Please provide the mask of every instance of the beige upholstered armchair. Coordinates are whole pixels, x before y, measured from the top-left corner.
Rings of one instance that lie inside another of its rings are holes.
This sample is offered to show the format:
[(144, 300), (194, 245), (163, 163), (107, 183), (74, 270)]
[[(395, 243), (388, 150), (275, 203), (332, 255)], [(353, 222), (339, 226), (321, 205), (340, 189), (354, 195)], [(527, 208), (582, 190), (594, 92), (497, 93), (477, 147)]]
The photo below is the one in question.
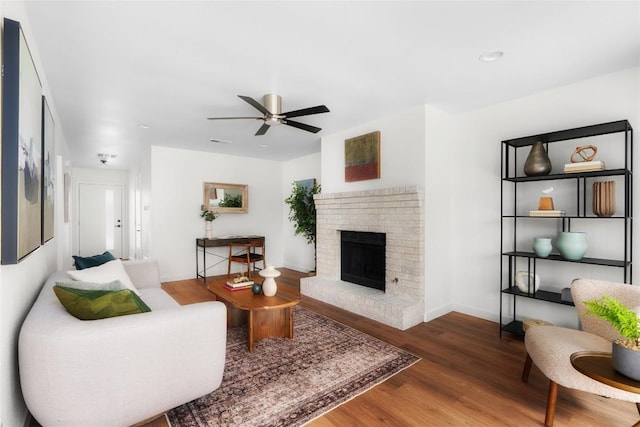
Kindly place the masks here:
[(616, 330), (607, 322), (594, 315), (587, 315), (583, 301), (608, 295), (617, 298), (624, 304), (631, 307), (640, 306), (640, 288), (626, 284), (594, 280), (579, 279), (572, 283), (571, 292), (583, 330), (577, 330), (553, 326), (535, 326), (528, 329), (524, 339), (527, 355), (522, 375), (522, 381), (527, 383), (532, 361), (550, 381), (545, 420), (545, 425), (549, 427), (553, 426), (558, 389), (557, 385), (603, 396), (636, 403), (637, 408), (640, 413), (640, 394), (633, 393), (615, 388), (587, 377), (573, 368), (570, 361), (571, 354), (580, 351), (594, 351), (611, 352), (611, 341), (619, 336)]

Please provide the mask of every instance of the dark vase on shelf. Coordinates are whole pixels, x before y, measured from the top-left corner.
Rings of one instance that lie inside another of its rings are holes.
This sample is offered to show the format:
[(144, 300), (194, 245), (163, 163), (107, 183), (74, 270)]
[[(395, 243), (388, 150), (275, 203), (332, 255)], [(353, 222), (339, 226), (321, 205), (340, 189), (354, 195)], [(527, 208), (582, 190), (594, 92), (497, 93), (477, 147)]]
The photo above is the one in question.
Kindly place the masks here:
[(548, 175), (551, 170), (551, 163), (543, 144), (541, 141), (537, 141), (532, 146), (524, 165), (524, 173), (528, 176), (539, 176)]

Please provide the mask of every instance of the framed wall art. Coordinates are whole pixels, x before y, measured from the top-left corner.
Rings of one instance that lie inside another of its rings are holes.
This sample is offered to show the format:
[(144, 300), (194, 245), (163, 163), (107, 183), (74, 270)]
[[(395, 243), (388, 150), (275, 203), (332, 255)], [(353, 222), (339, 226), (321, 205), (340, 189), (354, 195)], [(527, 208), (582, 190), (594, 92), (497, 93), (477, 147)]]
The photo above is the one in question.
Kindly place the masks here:
[(370, 133), (345, 140), (345, 181), (350, 182), (374, 179), (380, 178), (380, 131)]
[(2, 98), (2, 219), (1, 223), (2, 235), (2, 245), (1, 264), (15, 264), (40, 246), (42, 239), (42, 107), (41, 84), (25, 38), (18, 22), (4, 18), (3, 54), (4, 74), (2, 78), (3, 89)]
[(55, 187), (55, 144), (54, 140), (55, 136), (54, 123), (53, 117), (45, 97), (43, 95), (42, 100), (42, 151), (43, 155), (42, 160), (42, 170), (43, 174), (42, 185), (42, 242), (43, 244), (54, 237), (54, 211), (55, 195), (54, 191)]

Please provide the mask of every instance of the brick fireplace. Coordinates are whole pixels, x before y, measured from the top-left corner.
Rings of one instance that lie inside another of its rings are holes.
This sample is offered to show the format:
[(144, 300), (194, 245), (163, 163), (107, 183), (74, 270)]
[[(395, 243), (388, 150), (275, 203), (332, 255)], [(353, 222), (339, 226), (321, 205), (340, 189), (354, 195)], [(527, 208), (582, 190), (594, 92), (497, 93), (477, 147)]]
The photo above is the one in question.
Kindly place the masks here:
[[(424, 320), (424, 220), (423, 193), (415, 186), (396, 188), (316, 195), (317, 227), (317, 276), (301, 279), (301, 290), (302, 294), (345, 309), (402, 330), (408, 329)], [(340, 244), (342, 231), (357, 231), (382, 233), (386, 235), (385, 264), (385, 291), (371, 288), (340, 280), (341, 268)]]

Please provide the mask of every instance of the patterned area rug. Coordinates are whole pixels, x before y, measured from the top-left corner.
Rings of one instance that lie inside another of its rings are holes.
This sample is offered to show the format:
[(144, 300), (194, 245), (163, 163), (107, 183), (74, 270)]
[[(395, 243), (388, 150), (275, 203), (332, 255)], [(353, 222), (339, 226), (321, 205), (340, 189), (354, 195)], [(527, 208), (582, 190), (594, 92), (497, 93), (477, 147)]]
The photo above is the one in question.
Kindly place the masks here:
[(244, 426), (300, 426), (318, 417), (417, 362), (419, 358), (396, 347), (297, 305), (294, 310), (294, 339), (270, 338), (256, 342), (253, 353), (248, 353), (246, 345), (246, 329), (242, 327), (229, 328), (225, 370), (221, 388), (208, 395), (171, 410), (167, 415), (172, 427)]

